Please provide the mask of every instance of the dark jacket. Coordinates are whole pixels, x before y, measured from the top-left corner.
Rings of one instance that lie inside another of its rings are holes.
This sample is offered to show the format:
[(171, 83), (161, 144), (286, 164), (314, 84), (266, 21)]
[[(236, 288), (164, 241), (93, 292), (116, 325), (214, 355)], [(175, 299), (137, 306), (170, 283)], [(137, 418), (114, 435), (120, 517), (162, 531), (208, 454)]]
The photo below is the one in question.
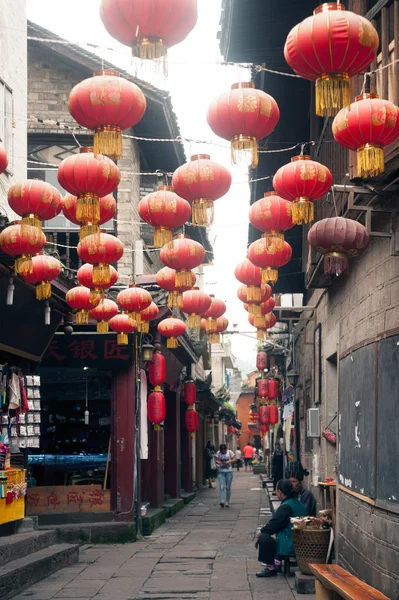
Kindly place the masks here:
[(307, 510), (308, 514), (308, 516), (316, 516), (316, 500), (314, 496), (311, 491), (302, 488), (300, 492), (299, 498), (300, 502), (304, 505)]
[(307, 510), (297, 498), (288, 498), (283, 501), (270, 521), (261, 529), (261, 533), (266, 533), (270, 535), (276, 534), (277, 550), (277, 554), (283, 556), (295, 554), (292, 542), (292, 536), (290, 519), (293, 517), (307, 516)]

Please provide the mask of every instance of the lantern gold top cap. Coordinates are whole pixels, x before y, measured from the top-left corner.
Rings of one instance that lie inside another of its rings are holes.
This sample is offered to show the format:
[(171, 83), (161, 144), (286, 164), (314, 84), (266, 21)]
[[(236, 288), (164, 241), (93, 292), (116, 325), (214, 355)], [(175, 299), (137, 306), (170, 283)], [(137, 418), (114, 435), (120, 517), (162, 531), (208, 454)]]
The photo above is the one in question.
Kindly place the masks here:
[(119, 77), (119, 75), (115, 70), (111, 70), (102, 69), (94, 71), (93, 75), (96, 76), (112, 76)]
[(234, 84), (231, 87), (232, 90), (237, 89), (249, 89), (247, 88), (254, 89), (255, 87), (255, 86), (254, 82), (250, 81), (252, 82), (242, 82)]
[(356, 96), (355, 101), (357, 102), (361, 100), (368, 99), (378, 99), (379, 97), (380, 96), (376, 93), (366, 93)]
[(324, 3), (316, 8), (313, 13), (314, 15), (319, 14), (324, 12), (337, 11), (343, 11), (345, 10), (345, 6), (343, 4), (330, 2), (328, 3)]
[(86, 153), (92, 153), (94, 151), (93, 148), (94, 147), (82, 147), (79, 149), (79, 153), (83, 154)]
[(189, 160), (194, 161), (203, 159), (206, 160), (210, 160), (210, 155), (206, 154), (198, 154), (191, 156), (191, 159)]
[(275, 191), (269, 191), (264, 193), (264, 197), (277, 196), (277, 192)]
[(299, 155), (291, 158), (291, 162), (294, 162), (302, 160), (311, 160), (311, 159), (310, 155)]
[(172, 186), (162, 185), (157, 187), (157, 191), (173, 191), (173, 187)]

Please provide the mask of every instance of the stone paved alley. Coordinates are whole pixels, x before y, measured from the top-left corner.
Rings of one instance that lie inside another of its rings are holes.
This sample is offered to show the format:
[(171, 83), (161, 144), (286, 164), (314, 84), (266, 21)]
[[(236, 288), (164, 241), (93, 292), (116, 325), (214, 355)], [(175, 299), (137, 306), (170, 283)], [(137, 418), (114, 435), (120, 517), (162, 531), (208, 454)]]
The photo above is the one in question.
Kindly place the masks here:
[(195, 500), (157, 530), (151, 537), (133, 544), (85, 546), (81, 548), (79, 563), (72, 567), (61, 570), (16, 596), (14, 600), (46, 600), (58, 598), (80, 600), (133, 600), (145, 598), (151, 600), (290, 600), (297, 596), (293, 589), (294, 577), (287, 579), (282, 575), (270, 580), (258, 579), (254, 575), (259, 568), (253, 543), (254, 532), (259, 524), (263, 524), (266, 518), (259, 513), (268, 506), (264, 489), (260, 489), (259, 476), (241, 472), (234, 476), (231, 508), (222, 510), (218, 503), (218, 490), (202, 489)]

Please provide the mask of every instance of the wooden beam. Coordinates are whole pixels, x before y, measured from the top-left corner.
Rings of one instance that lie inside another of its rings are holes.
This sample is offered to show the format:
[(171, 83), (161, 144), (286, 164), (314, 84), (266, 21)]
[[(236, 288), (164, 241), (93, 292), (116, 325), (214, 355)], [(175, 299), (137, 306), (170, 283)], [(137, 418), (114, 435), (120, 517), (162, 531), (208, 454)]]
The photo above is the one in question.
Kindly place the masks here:
[(341, 484), (338, 485), (340, 491), (342, 491), (372, 506), (375, 506), (376, 504), (375, 500), (372, 499), (366, 496), (347, 488)]
[(374, 6), (370, 9), (366, 15), (365, 15), (367, 19), (371, 20), (374, 19), (383, 8), (389, 4), (390, 0), (378, 0)]
[[(381, 66), (386, 66), (389, 62), (389, 20), (388, 7), (383, 7), (381, 13), (381, 39), (382, 59)], [(388, 82), (389, 76), (388, 74), (389, 68), (386, 68), (381, 71), (381, 97), (388, 99)]]

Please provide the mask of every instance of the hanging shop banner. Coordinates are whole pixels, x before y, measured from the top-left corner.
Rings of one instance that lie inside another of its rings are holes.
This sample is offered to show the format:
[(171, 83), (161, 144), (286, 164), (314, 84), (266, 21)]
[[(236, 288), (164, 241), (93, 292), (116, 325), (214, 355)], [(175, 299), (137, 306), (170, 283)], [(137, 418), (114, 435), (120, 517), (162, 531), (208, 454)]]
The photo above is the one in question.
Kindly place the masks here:
[(117, 334), (106, 334), (102, 335), (96, 334), (91, 335), (79, 334), (68, 336), (64, 334), (56, 334), (48, 347), (41, 365), (43, 367), (56, 367), (61, 368), (66, 367), (75, 368), (83, 366), (106, 370), (120, 369), (126, 368), (131, 364), (134, 355), (133, 348), (133, 336), (129, 336), (129, 344), (126, 346), (117, 346)]

